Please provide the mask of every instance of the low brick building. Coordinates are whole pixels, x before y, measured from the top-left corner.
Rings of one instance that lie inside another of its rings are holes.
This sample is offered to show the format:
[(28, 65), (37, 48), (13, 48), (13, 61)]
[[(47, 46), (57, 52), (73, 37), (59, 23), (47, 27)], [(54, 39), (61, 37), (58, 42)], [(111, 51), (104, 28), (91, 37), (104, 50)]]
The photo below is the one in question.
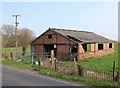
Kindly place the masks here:
[(31, 43), (32, 51), (38, 53), (50, 53), (51, 50), (54, 50), (55, 57), (58, 59), (70, 59), (74, 57), (80, 60), (81, 59), (93, 57), (97, 56), (101, 56), (109, 54), (114, 53), (114, 41), (108, 39), (92, 32), (82, 31), (73, 30), (59, 29), (53, 28), (49, 28), (49, 29), (38, 37)]

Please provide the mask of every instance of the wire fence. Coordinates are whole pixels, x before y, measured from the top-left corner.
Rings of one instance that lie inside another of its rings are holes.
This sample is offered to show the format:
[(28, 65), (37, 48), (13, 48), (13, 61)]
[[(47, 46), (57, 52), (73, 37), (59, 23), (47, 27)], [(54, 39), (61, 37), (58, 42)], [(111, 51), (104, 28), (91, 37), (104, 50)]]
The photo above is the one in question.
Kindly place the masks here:
[(2, 55), (5, 60), (5, 58), (8, 59), (16, 60), (17, 62), (21, 61), (27, 64), (30, 64), (39, 65), (39, 67), (42, 67), (58, 71), (59, 72), (60, 72), (71, 75), (76, 75), (80, 76), (85, 77), (93, 78), (101, 80), (114, 81), (115, 81), (120, 83), (120, 78), (119, 80), (120, 75), (118, 75), (118, 68), (115, 68), (114, 71), (110, 72), (104, 72), (96, 69), (88, 68), (83, 67), (78, 64), (74, 65), (70, 64), (66, 64), (61, 61), (58, 61), (55, 57), (54, 60), (54, 65), (52, 65), (52, 61), (50, 53), (34, 53), (28, 52), (23, 55), (22, 53), (11, 53), (8, 55), (9, 54), (4, 54)]

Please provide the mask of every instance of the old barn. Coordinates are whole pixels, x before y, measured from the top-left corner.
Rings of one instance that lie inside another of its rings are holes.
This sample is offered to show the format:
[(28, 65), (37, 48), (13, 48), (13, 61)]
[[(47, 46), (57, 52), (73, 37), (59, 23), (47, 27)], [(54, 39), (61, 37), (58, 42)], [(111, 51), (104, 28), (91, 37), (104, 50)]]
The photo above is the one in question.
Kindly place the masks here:
[(31, 43), (32, 51), (38, 53), (46, 53), (50, 54), (50, 51), (53, 50), (54, 50), (55, 57), (58, 59), (70, 59), (75, 57), (76, 58), (79, 60), (81, 59), (93, 57), (97, 56), (101, 56), (114, 53), (114, 41), (111, 40), (99, 35), (92, 32), (82, 31), (74, 30), (60, 29), (54, 28), (50, 28), (38, 37)]

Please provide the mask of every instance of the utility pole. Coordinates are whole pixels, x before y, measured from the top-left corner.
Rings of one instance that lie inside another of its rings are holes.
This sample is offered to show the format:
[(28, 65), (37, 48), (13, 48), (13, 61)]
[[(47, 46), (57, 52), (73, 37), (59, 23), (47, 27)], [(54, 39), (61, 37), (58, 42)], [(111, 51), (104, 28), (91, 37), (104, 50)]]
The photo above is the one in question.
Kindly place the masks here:
[(17, 49), (18, 43), (17, 39), (18, 33), (18, 24), (19, 24), (18, 20), (18, 16), (21, 16), (19, 15), (13, 15), (14, 18), (15, 16), (15, 35), (16, 39), (15, 37), (16, 43), (15, 42), (16, 48), (16, 57), (17, 55)]

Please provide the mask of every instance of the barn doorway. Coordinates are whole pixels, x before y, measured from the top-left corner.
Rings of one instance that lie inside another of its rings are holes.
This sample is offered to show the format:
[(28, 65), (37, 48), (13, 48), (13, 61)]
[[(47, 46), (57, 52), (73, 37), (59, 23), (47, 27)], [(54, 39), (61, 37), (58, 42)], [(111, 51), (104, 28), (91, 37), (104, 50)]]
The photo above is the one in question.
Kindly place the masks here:
[(54, 48), (54, 44), (44, 44), (44, 46), (45, 52), (49, 54), (49, 58), (50, 58), (51, 52), (51, 50), (54, 50), (54, 56), (56, 59), (57, 49), (58, 48)]

